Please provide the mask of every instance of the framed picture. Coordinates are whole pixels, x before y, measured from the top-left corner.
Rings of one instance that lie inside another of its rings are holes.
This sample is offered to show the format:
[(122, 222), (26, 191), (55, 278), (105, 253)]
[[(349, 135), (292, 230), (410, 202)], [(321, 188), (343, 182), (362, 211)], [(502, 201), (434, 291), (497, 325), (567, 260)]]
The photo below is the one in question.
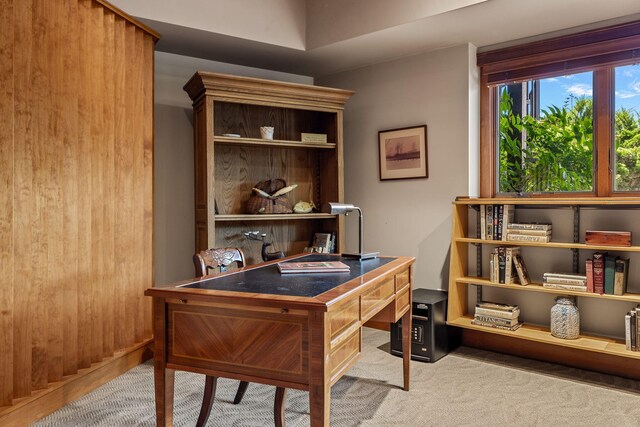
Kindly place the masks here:
[(417, 178), (428, 178), (427, 139), (427, 125), (412, 127), (379, 131), (380, 180), (404, 179)]

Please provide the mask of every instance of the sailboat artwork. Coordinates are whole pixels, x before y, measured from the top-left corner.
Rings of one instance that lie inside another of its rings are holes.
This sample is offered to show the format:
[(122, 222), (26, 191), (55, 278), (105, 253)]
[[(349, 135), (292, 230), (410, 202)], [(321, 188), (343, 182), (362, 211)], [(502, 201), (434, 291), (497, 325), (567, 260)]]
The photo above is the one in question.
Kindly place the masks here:
[(399, 179), (427, 177), (426, 125), (422, 126), (384, 131), (379, 132), (380, 154), (380, 179)]

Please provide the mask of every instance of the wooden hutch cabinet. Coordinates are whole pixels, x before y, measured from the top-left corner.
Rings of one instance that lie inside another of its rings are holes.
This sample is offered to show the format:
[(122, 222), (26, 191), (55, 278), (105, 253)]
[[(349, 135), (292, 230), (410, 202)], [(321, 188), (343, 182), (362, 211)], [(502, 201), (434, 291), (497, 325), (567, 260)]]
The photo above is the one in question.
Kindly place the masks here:
[[(326, 202), (343, 202), (343, 107), (353, 92), (344, 90), (242, 77), (198, 71), (183, 88), (193, 101), (195, 150), (195, 200), (196, 250), (228, 246), (243, 248), (249, 263), (260, 263), (260, 245), (245, 238), (244, 232), (257, 230), (268, 234), (276, 249), (292, 254), (301, 252), (305, 246), (309, 246), (315, 232), (336, 232), (336, 251), (344, 248), (343, 217), (317, 212), (305, 214), (247, 214), (246, 205), (254, 187), (259, 181), (280, 178), (298, 187), (288, 194), (293, 206), (297, 201), (311, 201), (319, 208)], [(325, 134), (327, 142), (313, 143), (301, 142), (301, 133)], [(261, 139), (260, 126), (274, 127), (274, 140)]]

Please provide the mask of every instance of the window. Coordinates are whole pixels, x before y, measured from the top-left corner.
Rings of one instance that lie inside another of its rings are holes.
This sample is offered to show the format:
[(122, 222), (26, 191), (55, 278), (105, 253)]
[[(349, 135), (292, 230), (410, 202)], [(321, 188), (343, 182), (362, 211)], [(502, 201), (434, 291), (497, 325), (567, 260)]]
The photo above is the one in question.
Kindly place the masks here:
[(518, 194), (531, 196), (542, 195), (546, 197), (555, 195), (588, 196), (640, 195), (640, 48), (640, 21), (478, 54), (478, 64), (481, 70), (481, 197)]
[(615, 67), (615, 191), (638, 191), (640, 187), (640, 65)]
[(498, 164), (498, 192), (505, 193), (586, 192), (591, 192), (593, 188), (593, 72), (581, 73), (511, 84), (501, 84), (496, 87), (498, 110), (497, 118)]

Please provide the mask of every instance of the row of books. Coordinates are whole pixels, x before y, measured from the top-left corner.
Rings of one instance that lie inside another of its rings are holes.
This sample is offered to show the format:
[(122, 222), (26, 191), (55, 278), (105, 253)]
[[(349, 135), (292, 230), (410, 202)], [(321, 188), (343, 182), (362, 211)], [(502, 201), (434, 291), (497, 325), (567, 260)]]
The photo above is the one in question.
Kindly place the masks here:
[[(619, 295), (623, 295), (629, 291), (627, 288), (629, 264), (629, 259), (609, 254), (606, 252), (595, 252), (592, 257), (586, 260), (586, 291), (600, 294)], [(632, 291), (636, 290), (630, 289)]]
[(551, 240), (552, 224), (532, 223), (519, 223), (515, 222), (515, 205), (492, 204), (494, 205), (480, 205), (480, 231), (481, 239), (486, 240), (517, 241), (540, 242), (548, 242)]
[(542, 223), (511, 223), (507, 225), (506, 241), (536, 242), (547, 243), (551, 241), (552, 229), (552, 224)]
[(490, 281), (495, 283), (508, 284), (515, 284), (528, 285), (530, 281), (526, 266), (520, 252), (520, 247), (511, 247), (499, 246), (494, 248), (490, 256)]
[(519, 321), (520, 308), (516, 305), (512, 305), (490, 302), (481, 302), (476, 304), (474, 318), (471, 322), (472, 324), (500, 329), (515, 331), (523, 324)]
[(626, 349), (632, 351), (640, 351), (640, 304), (634, 309), (630, 310), (625, 316), (625, 337)]
[(492, 205), (480, 205), (481, 233), (481, 239), (486, 240), (506, 240), (507, 236), (507, 225), (514, 222), (515, 214), (515, 205), (501, 205), (496, 204)]
[(548, 272), (543, 274), (543, 287), (558, 289), (587, 292), (587, 276), (585, 275), (562, 273), (556, 273)]

